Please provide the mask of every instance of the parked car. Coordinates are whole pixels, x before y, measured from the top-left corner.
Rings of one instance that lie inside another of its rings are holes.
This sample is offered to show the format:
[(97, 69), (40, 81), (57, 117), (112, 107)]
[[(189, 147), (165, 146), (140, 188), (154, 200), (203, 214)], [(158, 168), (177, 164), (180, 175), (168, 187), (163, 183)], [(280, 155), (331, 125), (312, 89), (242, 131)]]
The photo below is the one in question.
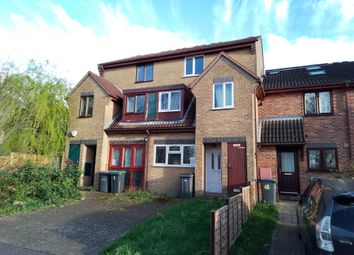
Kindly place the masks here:
[(328, 179), (312, 178), (304, 193), (300, 196), (297, 208), (297, 219), (300, 238), (305, 243), (306, 254), (323, 254), (350, 255), (354, 255), (354, 179)]

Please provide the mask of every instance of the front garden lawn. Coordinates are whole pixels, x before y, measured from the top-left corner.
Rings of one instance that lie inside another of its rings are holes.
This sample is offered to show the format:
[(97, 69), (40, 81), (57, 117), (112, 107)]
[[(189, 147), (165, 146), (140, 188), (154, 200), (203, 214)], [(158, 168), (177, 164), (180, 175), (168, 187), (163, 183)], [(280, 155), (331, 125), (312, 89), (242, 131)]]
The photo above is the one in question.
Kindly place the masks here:
[(264, 203), (258, 203), (251, 213), (242, 231), (240, 237), (236, 241), (231, 250), (231, 254), (236, 255), (259, 255), (267, 253), (266, 250), (270, 246), (273, 232), (276, 226), (276, 223), (278, 219), (278, 212), (277, 207)]
[(210, 211), (219, 208), (224, 204), (223, 200), (217, 199), (206, 199), (196, 198), (189, 200), (181, 201), (165, 210), (164, 212), (154, 218), (136, 226), (130, 230), (122, 237), (114, 241), (103, 250), (103, 254), (145, 255), (166, 254), (170, 255), (189, 254), (201, 255), (210, 253)]

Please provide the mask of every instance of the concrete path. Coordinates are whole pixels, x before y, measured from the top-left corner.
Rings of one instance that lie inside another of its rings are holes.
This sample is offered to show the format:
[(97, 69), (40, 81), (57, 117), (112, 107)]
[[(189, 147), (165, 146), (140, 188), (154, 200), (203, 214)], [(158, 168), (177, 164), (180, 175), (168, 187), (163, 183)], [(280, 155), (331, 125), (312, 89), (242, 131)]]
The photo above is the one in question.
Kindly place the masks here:
[(124, 202), (113, 200), (101, 199), (94, 195), (89, 195), (94, 193), (88, 193), (86, 199), (71, 205), (67, 205), (60, 208), (45, 209), (39, 211), (4, 217), (0, 218), (0, 255), (14, 255), (21, 254), (35, 255), (64, 254), (68, 255), (73, 254), (98, 254), (102, 249), (106, 245), (126, 232), (129, 228), (142, 221), (157, 214), (167, 207), (168, 203), (164, 202), (158, 202), (142, 204), (129, 205)]
[(272, 238), (272, 242), (270, 250), (269, 255), (305, 255), (304, 247), (303, 243), (299, 240), (297, 228), (296, 207), (296, 202), (288, 202), (282, 201), (278, 203), (279, 207), (279, 218), (278, 223), (276, 229), (273, 234)]

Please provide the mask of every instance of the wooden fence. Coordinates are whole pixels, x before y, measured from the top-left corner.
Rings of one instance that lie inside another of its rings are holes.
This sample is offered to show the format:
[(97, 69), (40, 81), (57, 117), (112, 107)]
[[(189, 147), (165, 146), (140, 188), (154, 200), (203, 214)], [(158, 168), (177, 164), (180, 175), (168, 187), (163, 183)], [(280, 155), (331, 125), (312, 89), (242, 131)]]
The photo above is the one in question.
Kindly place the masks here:
[(38, 165), (43, 165), (53, 163), (53, 157), (51, 157), (43, 155), (23, 154), (17, 153), (10, 153), (9, 155), (1, 156), (0, 157), (0, 169), (3, 169), (9, 167), (15, 167), (19, 166), (25, 162), (26, 161), (30, 161)]
[(226, 201), (226, 205), (219, 209), (211, 212), (211, 255), (227, 255), (231, 246), (233, 245), (240, 234), (243, 226), (246, 222), (251, 211), (255, 205), (257, 201), (257, 186), (256, 182), (251, 182), (250, 186), (243, 187), (241, 193), (227, 199)]

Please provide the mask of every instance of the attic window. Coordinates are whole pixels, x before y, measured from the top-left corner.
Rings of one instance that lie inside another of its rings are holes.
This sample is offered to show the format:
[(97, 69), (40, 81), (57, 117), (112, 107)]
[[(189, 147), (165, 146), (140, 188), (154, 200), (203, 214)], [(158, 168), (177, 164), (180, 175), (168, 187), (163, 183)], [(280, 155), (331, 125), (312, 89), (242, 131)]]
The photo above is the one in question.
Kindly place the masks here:
[(319, 66), (310, 66), (305, 69), (308, 70), (308, 71), (321, 69), (321, 67)]
[(311, 76), (320, 75), (326, 74), (326, 71), (324, 70), (318, 70), (316, 71), (311, 71), (307, 73)]
[(281, 71), (273, 70), (275, 71), (270, 71), (269, 74), (272, 75), (277, 74)]

